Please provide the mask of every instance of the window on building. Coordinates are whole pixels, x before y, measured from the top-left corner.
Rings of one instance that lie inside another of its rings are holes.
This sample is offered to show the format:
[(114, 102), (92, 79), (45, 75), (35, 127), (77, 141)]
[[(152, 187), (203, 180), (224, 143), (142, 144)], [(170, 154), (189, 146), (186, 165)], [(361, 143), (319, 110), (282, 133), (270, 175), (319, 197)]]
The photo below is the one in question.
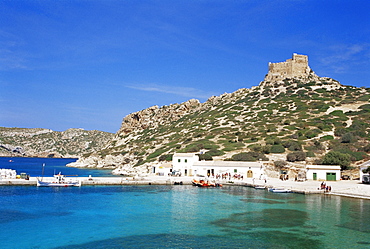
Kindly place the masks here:
[(187, 163), (187, 159), (185, 159), (185, 163)]
[(179, 164), (181, 161), (181, 159), (178, 159)]
[(234, 169), (234, 173), (237, 173), (237, 169)]

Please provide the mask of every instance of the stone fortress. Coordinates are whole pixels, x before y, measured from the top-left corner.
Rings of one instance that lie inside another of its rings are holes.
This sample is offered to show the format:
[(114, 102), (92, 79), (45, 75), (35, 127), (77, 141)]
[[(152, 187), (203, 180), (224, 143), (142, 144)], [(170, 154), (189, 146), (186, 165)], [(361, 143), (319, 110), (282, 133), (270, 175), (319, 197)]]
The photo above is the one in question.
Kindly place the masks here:
[(286, 62), (273, 63), (269, 62), (269, 69), (268, 73), (265, 77), (264, 82), (278, 82), (283, 80), (287, 78), (291, 78), (300, 77), (307, 78), (311, 75), (317, 77), (308, 65), (308, 56), (294, 53), (293, 54), (292, 58), (285, 61)]

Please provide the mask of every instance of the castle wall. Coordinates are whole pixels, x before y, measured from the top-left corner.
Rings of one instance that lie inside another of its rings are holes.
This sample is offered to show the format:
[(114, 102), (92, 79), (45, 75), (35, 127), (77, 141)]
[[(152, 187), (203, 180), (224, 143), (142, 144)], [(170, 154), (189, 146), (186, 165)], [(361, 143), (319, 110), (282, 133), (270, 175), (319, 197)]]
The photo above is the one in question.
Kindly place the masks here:
[(265, 78), (265, 81), (275, 81), (282, 80), (286, 78), (291, 78), (303, 76), (308, 76), (311, 70), (310, 69), (308, 65), (308, 56), (305, 55), (293, 54), (292, 59), (289, 59), (284, 62), (274, 63), (269, 63), (269, 71)]

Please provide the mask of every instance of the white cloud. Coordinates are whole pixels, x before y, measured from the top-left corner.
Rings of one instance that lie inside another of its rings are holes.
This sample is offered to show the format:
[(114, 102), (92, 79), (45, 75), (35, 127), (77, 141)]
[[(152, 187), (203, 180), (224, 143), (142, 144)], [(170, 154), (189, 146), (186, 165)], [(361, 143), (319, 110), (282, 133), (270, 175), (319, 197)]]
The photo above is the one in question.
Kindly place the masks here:
[(321, 62), (326, 66), (330, 67), (337, 73), (342, 73), (346, 72), (356, 64), (364, 64), (369, 62), (370, 54), (370, 44), (367, 43), (363, 44), (351, 44), (330, 46), (329, 50), (332, 53), (328, 56), (322, 57)]
[(189, 87), (170, 86), (154, 84), (149, 84), (145, 85), (143, 84), (139, 84), (137, 85), (126, 85), (126, 87), (133, 89), (144, 91), (154, 92), (158, 92), (177, 95), (191, 98), (206, 99), (207, 99), (215, 94), (211, 92), (207, 92), (197, 89)]

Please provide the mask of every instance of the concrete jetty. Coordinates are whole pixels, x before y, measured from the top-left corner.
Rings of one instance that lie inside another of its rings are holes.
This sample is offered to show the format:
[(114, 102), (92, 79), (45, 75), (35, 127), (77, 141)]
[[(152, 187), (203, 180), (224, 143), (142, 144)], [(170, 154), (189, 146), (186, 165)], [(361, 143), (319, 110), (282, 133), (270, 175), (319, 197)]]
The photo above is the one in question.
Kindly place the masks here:
[[(114, 176), (110, 177), (67, 177), (66, 180), (76, 180), (80, 181), (82, 186), (85, 185), (177, 185), (192, 185), (191, 180), (194, 178), (188, 177), (162, 177), (158, 176), (150, 177), (125, 177)], [(29, 180), (21, 179), (4, 179), (0, 180), (0, 186), (37, 186), (37, 177), (30, 177)], [(52, 177), (43, 177), (43, 181), (51, 182), (55, 179)]]
[[(335, 195), (347, 197), (366, 199), (370, 199), (370, 184), (362, 184), (359, 180), (333, 181), (326, 182), (327, 186), (331, 186), (331, 192), (326, 192), (323, 190), (319, 189), (321, 181), (315, 181), (311, 180), (302, 182), (297, 182), (292, 180), (284, 181), (275, 178), (271, 178), (266, 181), (247, 178), (243, 180), (215, 180), (218, 182), (226, 186), (244, 186), (248, 187), (263, 186), (267, 189), (270, 188), (285, 188), (290, 189), (293, 193), (306, 194), (322, 194)], [(82, 186), (87, 185), (192, 185), (191, 180), (197, 177), (175, 177), (159, 176), (137, 177), (131, 177), (113, 176), (111, 177), (69, 177), (66, 179), (80, 180)], [(36, 177), (30, 177), (30, 180), (20, 179), (4, 179), (0, 180), (0, 186), (37, 186), (37, 181)], [(53, 181), (54, 177), (44, 177), (44, 181)], [(215, 179), (210, 179), (208, 180), (212, 181)]]

